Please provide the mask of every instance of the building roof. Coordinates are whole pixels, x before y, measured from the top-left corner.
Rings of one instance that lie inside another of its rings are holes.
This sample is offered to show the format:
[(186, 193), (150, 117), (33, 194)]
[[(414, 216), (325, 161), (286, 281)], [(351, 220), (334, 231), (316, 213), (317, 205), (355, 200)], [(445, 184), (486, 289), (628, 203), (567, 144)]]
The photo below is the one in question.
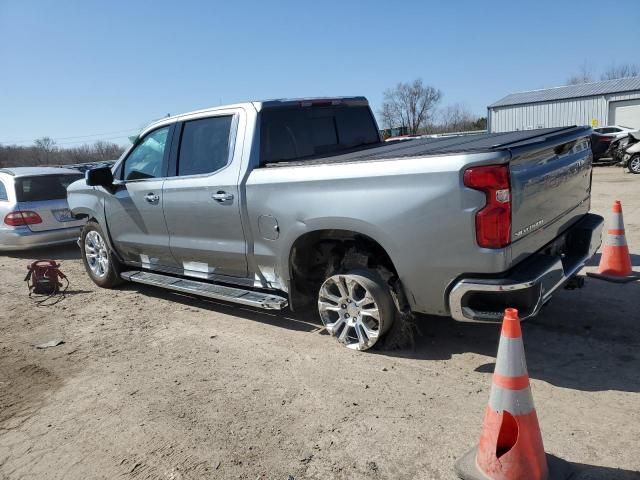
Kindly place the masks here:
[(14, 177), (36, 176), (45, 175), (79, 174), (79, 170), (55, 167), (10, 167), (0, 169), (0, 173), (5, 173)]
[(640, 90), (640, 77), (632, 77), (605, 81), (557, 87), (545, 89), (522, 92), (510, 94), (494, 103), (488, 106), (489, 108), (523, 104), (534, 103), (575, 98), (586, 97)]

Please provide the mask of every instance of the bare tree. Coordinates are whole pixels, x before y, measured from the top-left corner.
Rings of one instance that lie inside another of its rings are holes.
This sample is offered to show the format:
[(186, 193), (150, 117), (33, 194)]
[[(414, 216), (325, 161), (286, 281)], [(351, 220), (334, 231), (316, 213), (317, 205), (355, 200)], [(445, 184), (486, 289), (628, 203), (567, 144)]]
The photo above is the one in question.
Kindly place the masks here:
[(395, 88), (386, 90), (384, 94), (384, 100), (379, 114), (388, 127), (406, 127), (409, 134), (415, 134), (433, 118), (437, 106), (442, 96), (441, 91), (435, 87), (424, 85), (422, 79), (417, 79), (410, 83), (398, 83)]
[(378, 113), (383, 127), (384, 128), (389, 130), (395, 127), (396, 117), (393, 109), (390, 104), (384, 103)]
[(34, 144), (36, 149), (38, 163), (46, 164), (50, 162), (52, 158), (52, 154), (57, 150), (56, 143), (52, 138), (46, 136), (41, 138), (34, 140)]
[(447, 131), (464, 131), (478, 119), (461, 103), (454, 103), (456, 104), (449, 105), (442, 109), (440, 113), (441, 119), (441, 126)]
[(104, 141), (96, 141), (93, 145), (91, 150), (94, 158), (96, 158), (100, 161), (114, 160), (118, 158), (122, 153), (122, 147), (115, 144)]
[(604, 80), (609, 80), (625, 78), (634, 77), (640, 76), (640, 66), (636, 64), (625, 64), (617, 65), (613, 64), (602, 74), (601, 79)]
[(32, 146), (0, 145), (0, 167), (23, 166), (32, 166), (45, 164), (58, 165), (115, 160), (121, 155), (124, 150), (122, 146), (102, 141), (96, 142), (92, 145), (81, 145), (68, 148), (55, 146), (55, 141), (40, 139)]
[(594, 77), (591, 69), (585, 60), (579, 68), (577, 73), (571, 76), (567, 80), (567, 85), (575, 85), (580, 84), (589, 83), (594, 81)]

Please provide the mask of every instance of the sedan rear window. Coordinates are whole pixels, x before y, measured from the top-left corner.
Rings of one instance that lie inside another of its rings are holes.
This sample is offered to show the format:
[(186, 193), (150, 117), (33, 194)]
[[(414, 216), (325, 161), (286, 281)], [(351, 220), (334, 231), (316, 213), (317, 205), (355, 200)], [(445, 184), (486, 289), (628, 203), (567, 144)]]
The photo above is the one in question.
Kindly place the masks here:
[(0, 201), (8, 201), (8, 196), (6, 188), (3, 182), (0, 181)]
[(28, 177), (20, 177), (16, 179), (15, 184), (17, 201), (21, 202), (44, 201), (49, 200), (66, 199), (67, 195), (66, 188), (72, 183), (84, 177), (82, 174), (66, 174), (62, 175), (48, 175)]

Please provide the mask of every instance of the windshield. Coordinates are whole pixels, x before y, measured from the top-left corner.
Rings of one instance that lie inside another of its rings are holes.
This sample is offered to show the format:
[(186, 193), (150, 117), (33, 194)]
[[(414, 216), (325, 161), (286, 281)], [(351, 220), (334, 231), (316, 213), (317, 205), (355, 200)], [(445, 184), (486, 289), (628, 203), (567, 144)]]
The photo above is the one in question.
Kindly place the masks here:
[(15, 185), (17, 202), (21, 202), (44, 201), (49, 200), (66, 199), (67, 195), (66, 188), (75, 181), (84, 178), (83, 174), (77, 174), (47, 175), (28, 177), (20, 177), (16, 179)]

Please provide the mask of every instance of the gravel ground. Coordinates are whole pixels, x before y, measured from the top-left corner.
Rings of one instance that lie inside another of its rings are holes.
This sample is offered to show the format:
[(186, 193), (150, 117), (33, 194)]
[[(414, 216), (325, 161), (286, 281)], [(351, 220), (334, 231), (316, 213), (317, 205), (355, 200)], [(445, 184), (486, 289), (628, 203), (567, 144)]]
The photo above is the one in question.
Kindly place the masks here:
[[(493, 325), (459, 324), (445, 318), (420, 317), (420, 333), (415, 350), (357, 353), (341, 348), (323, 332), (314, 314), (271, 314), (133, 285), (114, 291), (99, 289), (86, 277), (76, 247), (0, 256), (0, 478), (75, 479), (111, 478), (161, 479), (454, 479), (453, 462), (477, 442), (490, 385), (500, 327)], [(582, 291), (561, 291), (536, 319), (522, 325), (535, 402), (547, 451), (574, 464), (577, 479), (640, 479), (640, 342), (640, 282), (619, 285), (588, 278)], [(613, 167), (595, 169), (593, 211), (608, 216), (614, 198), (623, 202), (628, 238), (636, 270), (640, 270), (640, 178)], [(66, 298), (54, 306), (38, 307), (27, 297), (23, 279), (28, 261), (35, 257), (59, 258), (72, 283)], [(53, 339), (64, 339), (64, 345), (41, 350), (32, 346)]]

